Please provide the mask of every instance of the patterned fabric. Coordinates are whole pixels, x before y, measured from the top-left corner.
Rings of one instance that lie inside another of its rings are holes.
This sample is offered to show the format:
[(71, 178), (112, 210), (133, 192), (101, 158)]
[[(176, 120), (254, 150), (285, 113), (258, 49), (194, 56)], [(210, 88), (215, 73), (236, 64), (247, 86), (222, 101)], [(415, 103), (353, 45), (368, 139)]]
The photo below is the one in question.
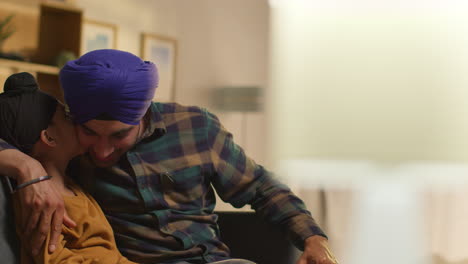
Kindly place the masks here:
[(214, 189), (222, 199), (236, 207), (241, 207), (248, 204), (261, 216), (286, 229), (298, 248), (303, 249), (304, 239), (312, 235), (325, 235), (312, 218), (301, 200), (263, 168), (245, 155), (243, 150), (233, 142), (232, 135), (223, 128), (216, 116), (203, 109), (196, 107), (186, 107), (176, 104), (153, 103), (150, 108), (151, 114), (143, 139), (114, 166), (109, 168), (95, 168), (86, 157), (73, 161), (69, 170), (76, 175), (80, 175), (79, 181), (87, 191), (91, 193), (101, 206), (114, 230), (117, 244), (122, 253), (131, 260), (140, 263), (203, 263), (229, 259), (229, 249), (220, 240), (219, 230), (216, 223), (218, 217), (213, 212), (215, 205)]
[[(50, 240), (50, 235), (47, 236), (46, 243), (42, 248), (39, 254), (33, 257), (29, 254), (29, 250), (24, 247), (21, 248), (20, 264), (61, 264), (65, 263), (70, 264), (138, 264), (130, 261), (121, 255), (116, 245), (112, 229), (100, 207), (90, 195), (83, 192), (76, 184), (70, 182), (66, 179), (67, 183), (67, 187), (75, 193), (75, 196), (71, 196), (63, 195), (65, 208), (70, 218), (75, 220), (77, 225), (73, 228), (69, 228), (62, 224), (62, 233), (58, 240), (56, 249), (52, 254), (48, 252), (48, 247)], [(15, 213), (17, 235), (21, 234), (20, 220), (24, 218), (20, 209), (19, 198), (18, 193), (15, 192), (13, 201)]]

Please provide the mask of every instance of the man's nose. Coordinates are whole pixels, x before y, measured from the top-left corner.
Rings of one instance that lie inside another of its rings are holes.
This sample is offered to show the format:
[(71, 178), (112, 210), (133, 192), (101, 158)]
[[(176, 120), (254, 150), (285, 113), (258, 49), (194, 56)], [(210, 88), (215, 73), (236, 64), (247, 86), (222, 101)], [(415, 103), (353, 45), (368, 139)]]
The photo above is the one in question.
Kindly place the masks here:
[(105, 141), (106, 140), (101, 140), (103, 141), (98, 142), (95, 145), (93, 149), (97, 158), (100, 159), (104, 159), (106, 158), (114, 152), (114, 148), (110, 143)]

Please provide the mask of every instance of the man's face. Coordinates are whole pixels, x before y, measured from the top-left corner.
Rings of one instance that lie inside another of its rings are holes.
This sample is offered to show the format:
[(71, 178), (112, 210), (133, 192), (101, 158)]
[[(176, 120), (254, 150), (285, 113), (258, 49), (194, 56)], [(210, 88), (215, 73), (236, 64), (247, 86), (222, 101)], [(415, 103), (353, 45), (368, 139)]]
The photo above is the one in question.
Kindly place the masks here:
[(142, 133), (141, 129), (142, 121), (137, 125), (129, 125), (119, 121), (99, 120), (91, 120), (83, 124), (76, 126), (78, 139), (80, 143), (87, 151), (95, 165), (99, 167), (108, 167), (116, 163), (124, 153), (134, 146), (140, 133)]
[(49, 125), (47, 129), (53, 136), (56, 144), (56, 148), (57, 152), (61, 154), (62, 157), (69, 157), (71, 158), (84, 153), (84, 149), (79, 143), (77, 139), (76, 131), (72, 122), (71, 118), (68, 113), (65, 109), (64, 105), (59, 102), (57, 105), (57, 108)]

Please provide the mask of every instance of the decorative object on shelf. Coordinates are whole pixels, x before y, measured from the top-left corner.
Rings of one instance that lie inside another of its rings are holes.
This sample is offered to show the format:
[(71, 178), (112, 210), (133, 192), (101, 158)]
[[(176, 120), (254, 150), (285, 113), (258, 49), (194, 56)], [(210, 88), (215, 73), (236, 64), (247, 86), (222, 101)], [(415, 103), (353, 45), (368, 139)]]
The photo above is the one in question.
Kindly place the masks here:
[(21, 54), (12, 52), (6, 53), (0, 52), (0, 58), (11, 60), (24, 61), (25, 61), (25, 59)]
[(214, 104), (215, 108), (222, 111), (229, 112), (238, 112), (242, 114), (241, 133), (241, 143), (245, 148), (246, 144), (246, 140), (247, 132), (246, 134), (247, 124), (247, 112), (258, 112), (262, 110), (261, 95), (262, 95), (260, 87), (252, 86), (241, 86), (239, 87), (225, 87), (216, 89), (213, 96)]
[(11, 14), (0, 21), (0, 52), (4, 51), (2, 49), (4, 43), (11, 35), (15, 33), (16, 30), (12, 24), (12, 20), (14, 16), (14, 14)]
[(77, 57), (73, 52), (66, 50), (64, 50), (60, 52), (55, 59), (55, 64), (58, 68), (62, 68), (67, 62), (71, 60), (75, 60)]
[(174, 101), (175, 97), (175, 80), (177, 48), (177, 41), (171, 38), (154, 34), (143, 33), (141, 39), (141, 55), (142, 59), (155, 63), (158, 69), (159, 79), (159, 85), (153, 101), (164, 102)]
[(76, 1), (74, 0), (45, 0), (45, 2), (49, 3), (53, 3), (68, 4), (75, 4)]
[(214, 99), (214, 104), (216, 108), (223, 111), (232, 112), (256, 112), (261, 111), (261, 88), (254, 86), (240, 86), (238, 87), (232, 86), (220, 88), (215, 90)]
[(16, 29), (12, 24), (12, 19), (13, 19), (15, 15), (11, 14), (4, 18), (5, 19), (0, 20), (0, 58), (4, 58), (5, 59), (23, 61), (25, 60), (24, 56), (16, 52), (4, 52), (3, 49), (3, 45), (7, 39), (11, 37), (16, 31)]
[(5, 68), (14, 73), (21, 72), (34, 72), (39, 74), (52, 75), (58, 75), (59, 71), (60, 70), (56, 67), (47, 65), (28, 62), (8, 59), (0, 58), (0, 67), (1, 67)]
[(90, 51), (100, 49), (117, 49), (117, 32), (118, 30), (116, 25), (92, 20), (85, 19), (83, 23), (82, 29), (81, 48), (81, 54), (84, 54)]

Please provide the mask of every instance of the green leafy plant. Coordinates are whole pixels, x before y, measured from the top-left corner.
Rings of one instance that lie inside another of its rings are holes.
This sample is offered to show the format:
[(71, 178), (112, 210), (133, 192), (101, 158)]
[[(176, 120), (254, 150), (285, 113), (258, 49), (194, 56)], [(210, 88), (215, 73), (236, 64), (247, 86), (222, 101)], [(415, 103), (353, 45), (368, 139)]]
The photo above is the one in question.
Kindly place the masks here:
[(77, 57), (74, 53), (68, 50), (63, 50), (56, 56), (55, 61), (55, 65), (60, 68), (62, 68), (67, 62), (71, 60), (75, 60)]
[(16, 30), (11, 23), (14, 16), (14, 14), (11, 14), (0, 21), (0, 48), (6, 39), (7, 40)]

